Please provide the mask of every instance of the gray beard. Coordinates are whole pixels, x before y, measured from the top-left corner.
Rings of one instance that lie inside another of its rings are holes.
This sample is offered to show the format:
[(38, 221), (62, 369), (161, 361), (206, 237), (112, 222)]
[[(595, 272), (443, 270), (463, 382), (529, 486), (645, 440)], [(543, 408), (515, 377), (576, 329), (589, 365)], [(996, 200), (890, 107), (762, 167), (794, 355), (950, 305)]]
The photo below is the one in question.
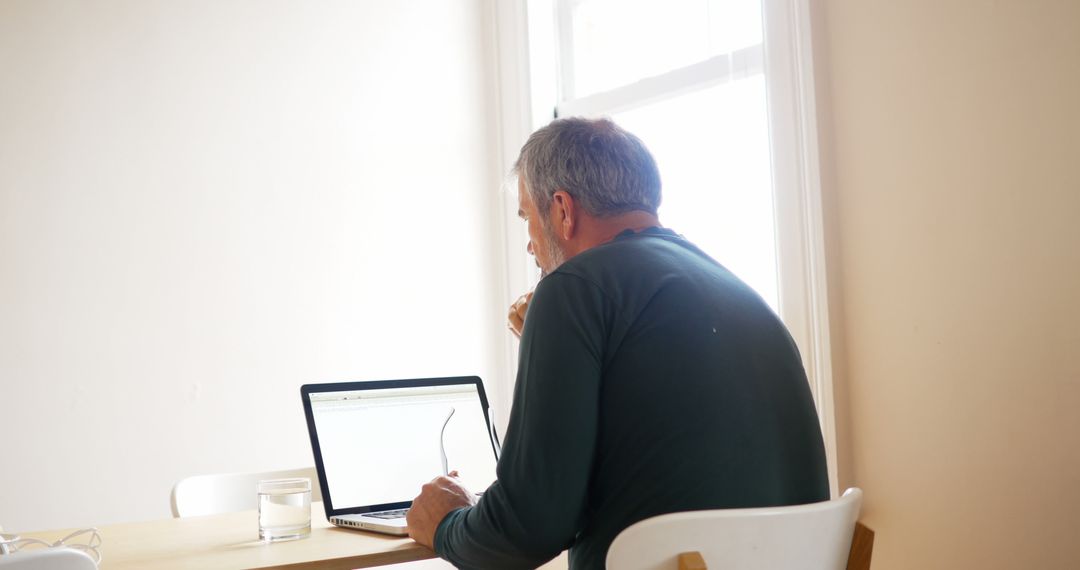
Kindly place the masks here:
[(541, 267), (541, 278), (545, 277), (550, 273), (554, 271), (565, 262), (566, 258), (565, 253), (559, 247), (557, 239), (552, 228), (546, 223), (542, 223), (541, 226), (545, 236), (547, 256), (551, 261), (552, 266), (548, 268)]

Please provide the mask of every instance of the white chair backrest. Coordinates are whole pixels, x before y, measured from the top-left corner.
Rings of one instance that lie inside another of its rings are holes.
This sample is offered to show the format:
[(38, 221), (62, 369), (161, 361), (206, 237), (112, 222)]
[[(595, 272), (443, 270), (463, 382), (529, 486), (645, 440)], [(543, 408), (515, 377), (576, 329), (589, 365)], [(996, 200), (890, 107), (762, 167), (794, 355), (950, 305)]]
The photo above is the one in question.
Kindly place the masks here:
[(804, 505), (780, 507), (692, 511), (661, 515), (638, 522), (623, 530), (611, 544), (606, 561), (607, 568), (615, 570), (660, 570), (677, 569), (679, 553), (699, 552), (709, 569), (767, 570), (782, 569), (817, 570), (842, 570), (846, 567), (853, 534), (861, 504), (862, 490), (851, 487), (840, 499)]
[(257, 509), (258, 503), (256, 485), (259, 480), (306, 477), (312, 481), (312, 501), (322, 500), (319, 483), (315, 469), (309, 466), (308, 468), (256, 473), (242, 473), (201, 475), (183, 479), (173, 487), (171, 495), (171, 509), (174, 517), (185, 517), (217, 514)]
[(0, 569), (5, 570), (97, 570), (97, 566), (92, 558), (84, 552), (70, 548), (38, 548), (30, 547), (24, 550), (0, 556)]

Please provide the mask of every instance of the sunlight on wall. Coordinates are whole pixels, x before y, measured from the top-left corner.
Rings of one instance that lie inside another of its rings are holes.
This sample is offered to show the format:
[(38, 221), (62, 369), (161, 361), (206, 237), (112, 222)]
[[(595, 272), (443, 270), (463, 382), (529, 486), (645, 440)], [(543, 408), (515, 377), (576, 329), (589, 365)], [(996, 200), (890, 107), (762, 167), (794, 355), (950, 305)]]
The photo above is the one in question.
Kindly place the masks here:
[(486, 166), (491, 153), (490, 92), (483, 42), (485, 6), (480, 2), (400, 2), (326, 3), (249, 1), (153, 3), (108, 0), (85, 4), (57, 1), (0, 2), (0, 110), (0, 382), (0, 433), (19, 436), (6, 441), (0, 479), (0, 523), (10, 530), (91, 525), (168, 516), (169, 489), (179, 478), (195, 474), (289, 468), (313, 464), (298, 392), (303, 383), (477, 373), (492, 385), (504, 307), (494, 308), (494, 216), (498, 181)]

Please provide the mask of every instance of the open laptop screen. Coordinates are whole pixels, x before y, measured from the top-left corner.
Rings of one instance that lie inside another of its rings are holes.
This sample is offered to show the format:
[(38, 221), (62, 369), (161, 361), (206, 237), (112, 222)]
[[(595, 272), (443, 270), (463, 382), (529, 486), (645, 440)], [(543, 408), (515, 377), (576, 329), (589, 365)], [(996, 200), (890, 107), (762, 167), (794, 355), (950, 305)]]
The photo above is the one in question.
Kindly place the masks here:
[(447, 385), (413, 386), (314, 392), (308, 394), (330, 501), (334, 511), (411, 501), (419, 492), (421, 485), (442, 474), (442, 455), (440, 449), (440, 434), (445, 423), (445, 452), (449, 469), (459, 471), (464, 484), (473, 492), (482, 492), (494, 481), (496, 461), (477, 383), (460, 383)]

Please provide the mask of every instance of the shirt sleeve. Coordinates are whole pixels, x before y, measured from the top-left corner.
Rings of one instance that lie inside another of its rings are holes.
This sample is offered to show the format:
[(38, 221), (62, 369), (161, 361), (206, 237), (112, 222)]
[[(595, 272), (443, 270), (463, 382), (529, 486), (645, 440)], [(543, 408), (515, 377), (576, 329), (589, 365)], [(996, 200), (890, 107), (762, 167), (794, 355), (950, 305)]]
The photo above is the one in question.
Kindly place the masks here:
[(521, 340), (519, 368), (508, 429), (497, 468), (497, 478), (475, 506), (454, 511), (442, 520), (435, 534), (435, 553), (461, 568), (534, 568), (570, 547), (585, 521), (587, 492), (596, 445), (599, 397), (605, 332), (613, 316), (612, 305), (598, 287), (577, 276), (556, 271), (540, 281), (527, 314)]

